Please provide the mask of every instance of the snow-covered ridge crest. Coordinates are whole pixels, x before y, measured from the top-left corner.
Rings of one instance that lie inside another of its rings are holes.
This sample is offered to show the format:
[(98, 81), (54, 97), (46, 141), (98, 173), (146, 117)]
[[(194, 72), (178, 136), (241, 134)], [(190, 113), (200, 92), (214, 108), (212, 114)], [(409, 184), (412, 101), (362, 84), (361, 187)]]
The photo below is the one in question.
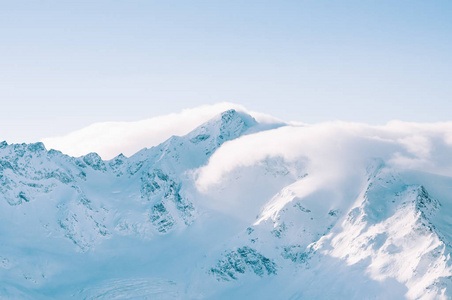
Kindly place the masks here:
[(62, 299), (123, 297), (142, 298), (147, 296), (178, 299), (238, 299), (242, 298), (321, 299), (446, 299), (451, 297), (452, 199), (450, 195), (452, 184), (452, 127), (450, 123), (434, 124), (417, 124), (393, 122), (382, 127), (338, 122), (307, 125), (262, 122), (241, 110), (227, 109), (184, 135), (170, 137), (159, 145), (143, 149), (129, 157), (121, 154), (110, 160), (104, 160), (95, 152), (75, 158), (54, 150), (47, 151), (43, 144), (0, 144), (0, 236), (5, 243), (0, 244), (0, 298)]
[(121, 153), (129, 156), (146, 147), (156, 146), (163, 142), (173, 135), (185, 135), (222, 112), (232, 109), (238, 112), (251, 115), (261, 124), (283, 124), (283, 122), (273, 117), (257, 112), (252, 112), (240, 105), (226, 102), (212, 105), (205, 105), (198, 107), (184, 110), (178, 113), (174, 113), (155, 117), (139, 121), (131, 122), (110, 122), (96, 123), (63, 136), (55, 137), (47, 137), (42, 140), (48, 148), (57, 149), (72, 156), (79, 156), (84, 155), (90, 152), (96, 152), (104, 159), (110, 159)]

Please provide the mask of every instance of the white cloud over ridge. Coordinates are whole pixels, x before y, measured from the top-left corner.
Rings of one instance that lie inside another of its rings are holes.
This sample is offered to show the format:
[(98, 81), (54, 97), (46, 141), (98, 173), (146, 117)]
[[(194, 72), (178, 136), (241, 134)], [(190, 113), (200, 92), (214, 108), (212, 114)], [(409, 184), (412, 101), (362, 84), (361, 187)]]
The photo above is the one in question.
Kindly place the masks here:
[(229, 109), (234, 109), (250, 114), (259, 121), (264, 123), (269, 122), (279, 122), (275, 118), (260, 113), (247, 111), (243, 106), (225, 102), (212, 105), (206, 105), (190, 109), (186, 109), (179, 113), (175, 113), (151, 118), (134, 122), (108, 122), (96, 123), (63, 136), (45, 138), (41, 141), (48, 147), (46, 148), (59, 150), (66, 154), (73, 156), (80, 156), (85, 155), (91, 152), (96, 152), (104, 159), (110, 159), (121, 153), (127, 156), (131, 155), (146, 147), (148, 148), (160, 144), (173, 135), (184, 135), (188, 133), (198, 126), (207, 121), (216, 115)]
[[(452, 176), (452, 122), (432, 123), (413, 123), (393, 121), (381, 126), (373, 126), (360, 123), (340, 122), (330, 122), (314, 124), (292, 123), (287, 126), (247, 135), (226, 143), (216, 151), (210, 159), (208, 164), (195, 172), (197, 185), (200, 190), (206, 190), (220, 182), (230, 172), (241, 167), (252, 166), (269, 157), (281, 157), (288, 162), (302, 159), (308, 162), (308, 171), (313, 184), (345, 184), (341, 178), (350, 178), (364, 170), (370, 159), (377, 158), (382, 159), (386, 164), (396, 166), (403, 169), (415, 169), (445, 175)], [(267, 115), (248, 111), (242, 106), (230, 103), (221, 103), (184, 110), (181, 112), (134, 122), (113, 122), (97, 123), (64, 136), (43, 139), (45, 147), (56, 149), (73, 156), (85, 155), (90, 152), (97, 152), (104, 159), (109, 159), (121, 153), (130, 156), (143, 148), (157, 145), (173, 135), (184, 135), (216, 115), (231, 108), (248, 113), (263, 123), (281, 122)], [(315, 176), (322, 180), (316, 183)]]
[(301, 126), (287, 126), (242, 137), (226, 143), (212, 155), (207, 165), (197, 170), (197, 188), (205, 191), (218, 183), (230, 172), (237, 168), (252, 166), (269, 157), (281, 157), (288, 162), (303, 159), (308, 161), (308, 172), (312, 178), (318, 178), (322, 185), (329, 185), (348, 184), (344, 181), (357, 176), (362, 177), (362, 173), (371, 160), (377, 158), (383, 160), (387, 165), (394, 166), (400, 169), (412, 169), (444, 175), (452, 176), (452, 122), (438, 123), (410, 123), (394, 121), (382, 126), (373, 126), (357, 123), (337, 122), (323, 123)]

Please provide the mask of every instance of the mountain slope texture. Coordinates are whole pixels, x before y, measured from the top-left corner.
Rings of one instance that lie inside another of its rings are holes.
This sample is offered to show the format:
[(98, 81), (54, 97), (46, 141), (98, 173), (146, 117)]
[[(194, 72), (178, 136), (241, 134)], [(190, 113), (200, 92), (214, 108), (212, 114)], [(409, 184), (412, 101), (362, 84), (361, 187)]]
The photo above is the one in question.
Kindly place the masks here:
[(96, 152), (75, 158), (54, 150), (47, 150), (43, 144), (0, 144), (0, 299), (396, 299), (452, 299), (452, 124), (422, 124), (393, 122), (381, 127), (338, 122), (310, 125), (275, 123), (260, 123), (244, 111), (228, 110), (182, 137), (174, 136), (158, 146), (143, 149), (129, 158), (121, 154), (105, 162)]

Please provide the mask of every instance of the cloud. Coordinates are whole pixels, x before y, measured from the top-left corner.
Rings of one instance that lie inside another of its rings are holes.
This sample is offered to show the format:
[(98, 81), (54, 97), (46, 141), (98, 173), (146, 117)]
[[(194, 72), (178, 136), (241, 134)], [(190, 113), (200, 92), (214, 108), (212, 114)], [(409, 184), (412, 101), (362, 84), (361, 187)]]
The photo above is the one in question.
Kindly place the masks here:
[(339, 185), (347, 185), (346, 181), (357, 183), (350, 178), (360, 178), (370, 160), (377, 158), (381, 159), (388, 165), (404, 169), (412, 169), (452, 176), (452, 122), (438, 123), (409, 123), (396, 121), (382, 126), (372, 126), (358, 123), (334, 122), (297, 126), (293, 125), (249, 135), (226, 143), (212, 155), (208, 164), (196, 171), (196, 181), (198, 189), (205, 192), (223, 180), (226, 175), (238, 168), (252, 166), (269, 157), (281, 157), (288, 162), (303, 159), (308, 160), (307, 171), (310, 175), (313, 184), (326, 186)]
[(264, 114), (247, 111), (244, 107), (236, 104), (224, 102), (213, 105), (207, 105), (190, 109), (186, 109), (179, 113), (170, 114), (134, 122), (110, 122), (96, 123), (82, 129), (75, 131), (63, 136), (45, 138), (41, 141), (48, 147), (46, 148), (59, 150), (66, 154), (73, 156), (80, 156), (92, 152), (96, 152), (104, 159), (110, 159), (121, 153), (127, 156), (129, 156), (146, 147), (151, 147), (160, 144), (173, 135), (185, 135), (198, 126), (220, 113), (229, 109), (234, 109), (248, 113), (254, 116), (261, 123), (281, 122), (270, 116)]

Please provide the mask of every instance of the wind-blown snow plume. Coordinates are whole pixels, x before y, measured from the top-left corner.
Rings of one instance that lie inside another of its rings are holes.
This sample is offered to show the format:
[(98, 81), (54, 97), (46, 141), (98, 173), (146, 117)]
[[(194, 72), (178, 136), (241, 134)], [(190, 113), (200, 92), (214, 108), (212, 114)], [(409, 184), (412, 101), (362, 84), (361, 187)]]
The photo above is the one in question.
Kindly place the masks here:
[(399, 122), (389, 122), (383, 126), (372, 126), (364, 124), (340, 122), (322, 123), (312, 125), (294, 126), (287, 126), (250, 135), (228, 142), (211, 157), (207, 165), (198, 170), (197, 186), (201, 190), (205, 190), (216, 183), (221, 181), (222, 177), (236, 168), (246, 166), (251, 166), (268, 157), (281, 157), (290, 162), (304, 158), (309, 161), (308, 167), (311, 176), (317, 176), (325, 183), (335, 182), (342, 183), (340, 178), (349, 178), (354, 172), (365, 169), (365, 164), (374, 157), (378, 157), (391, 164), (398, 167), (421, 170), (439, 174), (452, 175), (452, 162), (451, 158), (452, 144), (452, 122), (423, 124)]

